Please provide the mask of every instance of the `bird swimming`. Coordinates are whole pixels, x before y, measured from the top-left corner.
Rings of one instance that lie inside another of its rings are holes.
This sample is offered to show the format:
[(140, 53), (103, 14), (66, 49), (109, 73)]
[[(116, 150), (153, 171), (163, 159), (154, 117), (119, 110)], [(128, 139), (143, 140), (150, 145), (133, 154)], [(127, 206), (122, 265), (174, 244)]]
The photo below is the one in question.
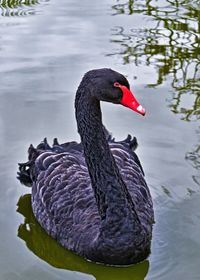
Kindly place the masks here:
[(127, 79), (121, 74), (111, 69), (104, 68), (89, 71), (84, 76), (77, 90), (75, 100), (75, 111), (78, 130), (81, 140), (80, 144), (75, 141), (59, 144), (56, 137), (51, 147), (45, 138), (35, 149), (31, 144), (28, 150), (28, 162), (19, 164), (18, 179), (24, 184), (32, 187), (31, 201), (33, 212), (38, 222), (50, 236), (57, 240), (62, 246), (91, 261), (112, 265), (126, 265), (139, 262), (147, 258), (150, 252), (154, 215), (152, 199), (147, 185), (142, 167), (138, 157), (135, 152), (137, 145), (137, 138), (129, 136), (123, 141), (116, 142), (103, 125), (100, 105), (101, 101), (110, 102), (114, 104), (120, 104), (142, 115), (146, 114), (145, 109), (140, 105), (131, 91)]

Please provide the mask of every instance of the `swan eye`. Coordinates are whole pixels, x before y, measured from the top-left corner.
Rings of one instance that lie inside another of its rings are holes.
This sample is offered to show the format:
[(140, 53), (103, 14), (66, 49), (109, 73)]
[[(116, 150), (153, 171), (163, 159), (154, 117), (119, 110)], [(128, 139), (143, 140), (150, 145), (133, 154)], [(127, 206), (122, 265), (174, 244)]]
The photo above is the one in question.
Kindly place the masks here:
[(120, 87), (120, 84), (117, 82), (115, 82), (114, 85), (114, 87)]

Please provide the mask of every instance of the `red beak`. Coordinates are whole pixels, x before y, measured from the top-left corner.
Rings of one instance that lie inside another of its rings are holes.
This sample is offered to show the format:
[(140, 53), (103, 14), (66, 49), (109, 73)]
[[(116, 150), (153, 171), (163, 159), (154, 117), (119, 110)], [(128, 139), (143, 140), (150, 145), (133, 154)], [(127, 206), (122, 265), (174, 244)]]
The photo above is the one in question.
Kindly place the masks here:
[(121, 103), (122, 105), (129, 108), (138, 113), (144, 116), (145, 114), (145, 110), (139, 103), (136, 99), (132, 92), (125, 86), (118, 84), (117, 86), (121, 89), (123, 93), (123, 98), (122, 96)]

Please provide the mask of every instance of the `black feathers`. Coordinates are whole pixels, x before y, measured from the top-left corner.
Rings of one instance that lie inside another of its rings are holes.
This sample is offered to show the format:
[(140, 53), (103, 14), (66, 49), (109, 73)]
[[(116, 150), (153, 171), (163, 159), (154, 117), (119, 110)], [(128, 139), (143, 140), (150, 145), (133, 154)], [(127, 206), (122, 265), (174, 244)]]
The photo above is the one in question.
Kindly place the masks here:
[(28, 150), (28, 161), (19, 165), (18, 179), (24, 184), (32, 187), (32, 206), (35, 217), (44, 229), (64, 247), (71, 250), (87, 259), (98, 262), (115, 265), (125, 265), (138, 262), (147, 257), (150, 251), (153, 219), (153, 207), (150, 193), (144, 178), (144, 172), (135, 151), (137, 144), (136, 138), (129, 135), (125, 140), (118, 142), (111, 136), (102, 124), (100, 105), (100, 100), (118, 103), (120, 94), (113, 90), (113, 82), (118, 81), (129, 87), (128, 81), (121, 74), (109, 69), (102, 69), (91, 71), (85, 75), (77, 91), (75, 105), (78, 130), (81, 136), (81, 143), (71, 142), (60, 144), (56, 138), (53, 141), (53, 146), (49, 145), (46, 138), (35, 148), (31, 145)]

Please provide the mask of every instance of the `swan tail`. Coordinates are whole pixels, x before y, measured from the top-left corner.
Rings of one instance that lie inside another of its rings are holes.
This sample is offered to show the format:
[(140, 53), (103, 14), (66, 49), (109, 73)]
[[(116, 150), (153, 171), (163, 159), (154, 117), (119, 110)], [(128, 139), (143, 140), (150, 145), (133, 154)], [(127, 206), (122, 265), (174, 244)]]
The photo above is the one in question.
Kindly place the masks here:
[(26, 186), (31, 187), (32, 183), (32, 176), (31, 172), (33, 168), (34, 164), (34, 163), (36, 159), (40, 153), (38, 149), (37, 151), (37, 148), (34, 148), (32, 143), (28, 149), (28, 161), (24, 163), (20, 163), (18, 164), (19, 168), (19, 170), (17, 173), (17, 178), (20, 182)]
[(24, 163), (20, 163), (18, 164), (19, 168), (19, 170), (17, 173), (17, 178), (20, 182), (26, 186), (31, 187), (35, 177), (35, 162), (39, 155), (47, 151), (54, 151), (56, 146), (60, 147), (59, 146), (58, 140), (55, 138), (53, 142), (53, 146), (52, 147), (48, 144), (47, 139), (48, 138), (44, 138), (44, 139), (35, 149), (32, 144), (29, 146), (28, 151), (28, 161)]
[(19, 163), (19, 170), (17, 173), (17, 179), (23, 184), (29, 187), (31, 187), (34, 180), (37, 176), (37, 171), (35, 166), (35, 162), (39, 155), (45, 152), (52, 152), (57, 154), (62, 153), (69, 152), (73, 153), (74, 152), (78, 152), (82, 151), (82, 145), (74, 141), (75, 142), (69, 142), (61, 144), (60, 145), (57, 139), (58, 138), (54, 138), (52, 147), (51, 147), (47, 141), (47, 138), (44, 138), (44, 139), (35, 149), (32, 144), (30, 146), (28, 150), (28, 161), (24, 163)]

